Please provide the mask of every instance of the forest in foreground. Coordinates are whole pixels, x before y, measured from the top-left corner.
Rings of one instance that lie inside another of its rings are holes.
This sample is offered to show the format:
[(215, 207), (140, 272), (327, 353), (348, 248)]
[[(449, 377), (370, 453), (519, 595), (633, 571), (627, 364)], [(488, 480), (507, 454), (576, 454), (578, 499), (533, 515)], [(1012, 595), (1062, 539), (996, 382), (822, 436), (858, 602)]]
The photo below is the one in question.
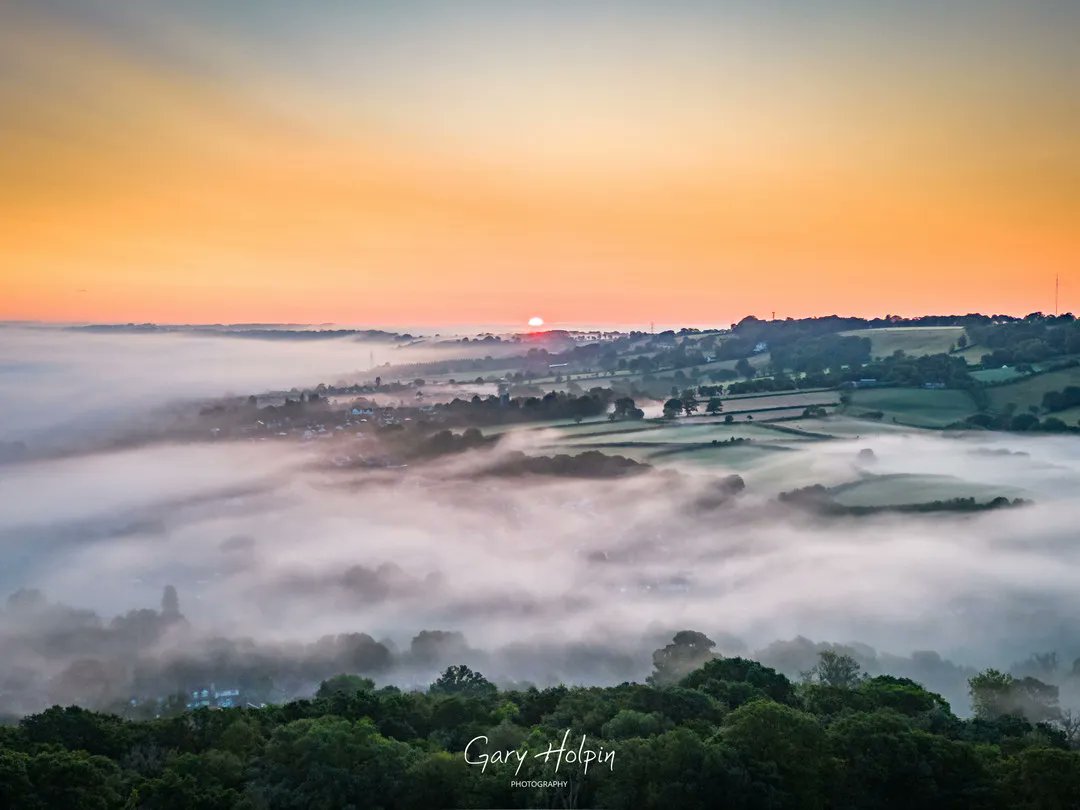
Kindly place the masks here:
[(1075, 751), (1076, 727), (1056, 709), (1056, 687), (988, 670), (970, 679), (974, 717), (959, 719), (944, 699), (907, 678), (866, 676), (849, 657), (826, 651), (798, 683), (750, 659), (711, 657), (695, 644), (698, 635), (686, 630), (654, 655), (655, 671), (646, 684), (628, 683), (610, 687), (502, 690), (466, 666), (451, 667), (425, 692), (375, 687), (371, 680), (346, 674), (324, 681), (314, 698), (260, 707), (197, 710), (151, 720), (133, 721), (76, 707), (55, 707), (0, 729), (0, 808), (48, 809), (370, 808), (602, 807), (607, 808), (1070, 808), (1080, 801), (1080, 751)]

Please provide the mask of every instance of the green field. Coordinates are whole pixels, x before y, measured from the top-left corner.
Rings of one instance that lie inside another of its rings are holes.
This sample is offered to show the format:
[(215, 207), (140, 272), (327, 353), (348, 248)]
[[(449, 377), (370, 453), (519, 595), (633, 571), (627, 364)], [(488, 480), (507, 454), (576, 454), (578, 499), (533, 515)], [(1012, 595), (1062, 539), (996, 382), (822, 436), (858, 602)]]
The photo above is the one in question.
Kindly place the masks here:
[(651, 419), (610, 421), (606, 417), (598, 421), (595, 419), (578, 423), (567, 422), (563, 420), (554, 426), (558, 429), (568, 438), (586, 437), (596, 434), (628, 434), (651, 430), (660, 426), (661, 422)]
[(984, 346), (976, 344), (955, 353), (955, 356), (963, 358), (969, 365), (979, 365), (984, 355), (988, 354), (990, 350)]
[(870, 339), (872, 356), (877, 357), (889, 356), (897, 350), (901, 350), (910, 355), (921, 355), (947, 353), (964, 332), (963, 327), (892, 327), (887, 328), (852, 330), (840, 334), (844, 336), (866, 337)]
[(679, 442), (683, 443), (706, 442), (716, 440), (723, 441), (731, 437), (759, 440), (775, 439), (777, 434), (764, 428), (742, 421), (728, 425), (722, 422), (676, 420), (657, 429), (643, 434), (632, 434), (633, 438), (646, 436), (645, 441)]
[(1004, 382), (1021, 378), (1026, 374), (1017, 371), (1014, 367), (1010, 367), (993, 368), (983, 369), (969, 372), (971, 377), (983, 383), (993, 383)]
[(852, 400), (847, 409), (848, 415), (856, 416), (866, 411), (881, 411), (884, 415), (882, 421), (921, 427), (940, 428), (961, 420), (977, 411), (974, 401), (967, 392), (953, 389), (888, 388), (852, 390)]
[(1031, 406), (1041, 407), (1044, 393), (1055, 391), (1060, 391), (1069, 385), (1080, 386), (1080, 366), (1057, 371), (1031, 375), (1017, 382), (987, 388), (991, 406), (994, 410), (1003, 411), (1010, 403), (1015, 405), (1017, 411), (1025, 411)]
[(1072, 427), (1080, 426), (1080, 406), (1078, 406), (1061, 411), (1055, 412), (1050, 415), (1060, 419), (1068, 425)]
[(1010, 487), (994, 487), (966, 481), (952, 476), (895, 474), (891, 475), (869, 476), (862, 480), (832, 488), (832, 495), (837, 502), (847, 506), (879, 506), (913, 504), (971, 496), (981, 503), (1000, 496), (1012, 498), (1021, 497), (1025, 494), (1023, 490)]
[[(511, 431), (525, 431), (569, 427), (584, 432), (589, 429), (594, 430), (603, 429), (613, 425), (608, 419), (604, 418), (585, 421), (579, 424), (567, 424), (567, 419), (560, 419), (520, 423), (514, 422), (497, 425), (490, 425), (479, 428), (484, 436), (494, 436), (504, 434)], [(615, 423), (623, 427), (628, 427), (626, 422)]]
[(740, 395), (723, 398), (723, 406), (725, 410), (744, 410), (786, 407), (805, 407), (811, 405), (821, 405), (836, 404), (839, 400), (839, 393), (832, 389), (817, 389), (809, 391), (798, 391)]
[(787, 438), (780, 434), (749, 422), (740, 421), (729, 425), (721, 422), (677, 422), (671, 423), (649, 424), (645, 429), (622, 432), (598, 432), (582, 435), (564, 429), (558, 443), (580, 448), (595, 446), (607, 446), (612, 449), (605, 451), (618, 453), (616, 446), (621, 444), (670, 446), (703, 444), (714, 441), (724, 442), (731, 438), (740, 438), (758, 441), (777, 441)]
[[(573, 371), (569, 372), (573, 380), (586, 388), (598, 381), (616, 380), (624, 383), (640, 382), (647, 373), (618, 370), (613, 374), (597, 371), (589, 372)], [(706, 379), (711, 372), (723, 369), (733, 370), (738, 360), (734, 359), (725, 359), (697, 365), (700, 380), (694, 382), (695, 385)], [(671, 385), (675, 369), (665, 368), (651, 373), (665, 389)], [(770, 355), (766, 352), (750, 356), (748, 360), (752, 368), (759, 369), (766, 367), (770, 360)], [(531, 385), (551, 385), (557, 375), (553, 373), (532, 379)], [(680, 369), (689, 376), (690, 367)], [(626, 355), (628, 360), (635, 355)], [(560, 374), (565, 378), (566, 372)]]
[[(681, 468), (692, 467), (720, 468), (735, 471), (745, 475), (761, 468), (763, 463), (780, 456), (792, 456), (797, 454), (784, 451), (783, 447), (756, 442), (731, 445), (706, 446), (682, 452), (668, 452), (654, 453), (643, 459), (656, 466)], [(610, 454), (619, 454), (619, 450), (606, 450)]]
[(803, 419), (789, 420), (782, 423), (782, 427), (788, 427), (812, 433), (847, 439), (884, 434), (909, 433), (914, 429), (889, 422), (854, 418), (847, 414), (840, 412), (823, 419)]

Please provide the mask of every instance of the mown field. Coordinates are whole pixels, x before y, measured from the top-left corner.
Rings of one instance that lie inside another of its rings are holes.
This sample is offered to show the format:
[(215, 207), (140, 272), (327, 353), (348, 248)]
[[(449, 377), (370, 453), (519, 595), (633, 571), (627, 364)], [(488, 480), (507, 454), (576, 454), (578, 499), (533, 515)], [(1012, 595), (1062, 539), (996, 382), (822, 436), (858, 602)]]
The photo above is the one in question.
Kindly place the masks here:
[(848, 414), (857, 416), (862, 412), (883, 411), (882, 421), (922, 427), (940, 428), (961, 420), (977, 411), (974, 401), (968, 392), (951, 389), (890, 388), (878, 388), (851, 391), (852, 399), (847, 409)]
[(868, 337), (871, 342), (871, 352), (874, 357), (884, 357), (892, 354), (899, 349), (910, 355), (923, 355), (949, 352), (964, 332), (964, 327), (898, 327), (894, 328), (865, 329), (842, 332), (843, 336)]
[(992, 409), (1002, 411), (1011, 403), (1015, 405), (1017, 411), (1025, 411), (1031, 406), (1041, 407), (1044, 394), (1053, 391), (1060, 391), (1071, 385), (1075, 386), (1080, 385), (1080, 366), (1056, 371), (1032, 375), (1016, 382), (991, 387), (987, 389)]

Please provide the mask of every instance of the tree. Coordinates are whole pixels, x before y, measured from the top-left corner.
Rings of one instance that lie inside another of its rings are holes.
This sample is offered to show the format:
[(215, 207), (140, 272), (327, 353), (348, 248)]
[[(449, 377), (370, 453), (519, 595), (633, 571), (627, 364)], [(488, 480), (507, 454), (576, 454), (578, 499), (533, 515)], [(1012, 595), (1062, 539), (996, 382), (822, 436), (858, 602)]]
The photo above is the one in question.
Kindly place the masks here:
[[(705, 740), (687, 728), (677, 728), (657, 736), (624, 740), (618, 747), (618, 765), (598, 781), (597, 800), (590, 805), (625, 810), (710, 810), (717, 807), (734, 808), (773, 807), (778, 797), (770, 793), (770, 786), (763, 781), (755, 784), (737, 755), (725, 742), (715, 739)], [(584, 804), (553, 804), (541, 806), (584, 806)]]
[(977, 806), (993, 784), (991, 775), (972, 746), (935, 737), (915, 728), (910, 719), (887, 709), (873, 712), (855, 712), (840, 717), (828, 727), (828, 752), (844, 764), (832, 789), (836, 807), (910, 808), (914, 807)]
[(1013, 417), (1009, 424), (1010, 431), (1026, 431), (1034, 429), (1039, 423), (1039, 419), (1034, 415), (1030, 413), (1021, 413)]
[(1004, 715), (1020, 716), (1033, 723), (1042, 722), (1058, 718), (1060, 711), (1057, 705), (1059, 687), (1040, 681), (1034, 677), (1015, 678), (1010, 674), (988, 668), (969, 679), (969, 691), (973, 709), (977, 717), (991, 720)]
[(178, 595), (176, 589), (173, 585), (166, 585), (163, 593), (161, 605), (161, 614), (163, 619), (170, 622), (179, 620), (183, 617), (180, 611)]
[(116, 763), (103, 756), (90, 755), (83, 751), (51, 750), (38, 753), (27, 762), (27, 774), (33, 785), (35, 802), (22, 806), (46, 808), (64, 808), (68, 810), (106, 810), (122, 807), (121, 781), (120, 770)]
[(604, 738), (614, 740), (653, 736), (659, 733), (663, 727), (663, 717), (659, 712), (647, 713), (630, 709), (622, 709), (613, 718), (603, 725), (601, 734)]
[(721, 398), (717, 397), (710, 397), (706, 406), (706, 412), (712, 415), (716, 415), (723, 410), (723, 402)]
[(334, 695), (342, 695), (348, 697), (367, 692), (373, 691), (375, 687), (374, 681), (368, 678), (349, 674), (340, 674), (323, 681), (316, 693), (316, 698), (328, 698)]
[(683, 404), (681, 400), (677, 398), (671, 398), (664, 403), (663, 414), (666, 419), (675, 419), (683, 409)]
[(734, 710), (726, 719), (722, 733), (723, 739), (736, 750), (756, 778), (772, 782), (791, 798), (781, 806), (803, 808), (819, 808), (825, 804), (825, 788), (832, 780), (832, 765), (825, 743), (825, 735), (822, 726), (814, 716), (770, 700), (755, 700)]
[(702, 690), (734, 708), (754, 700), (764, 698), (795, 706), (797, 701), (794, 686), (787, 677), (755, 661), (739, 657), (717, 657), (710, 660), (686, 676), (680, 683), (684, 687)]
[(1071, 748), (1077, 748), (1080, 744), (1080, 712), (1077, 712), (1072, 709), (1068, 709), (1060, 712), (1057, 722), (1058, 727), (1062, 730)]
[(0, 749), (0, 807), (10, 808), (29, 807), (34, 806), (36, 797), (33, 784), (30, 779), (29, 772), (31, 757), (23, 752)]
[(41, 744), (58, 744), (73, 750), (81, 749), (92, 754), (115, 758), (121, 755), (130, 743), (130, 729), (120, 718), (113, 715), (90, 711), (76, 706), (61, 707), (55, 706), (42, 713), (24, 718), (20, 722), (21, 731), (30, 742)]
[(979, 717), (992, 719), (1000, 715), (1008, 713), (1009, 695), (1014, 680), (1012, 676), (992, 668), (983, 671), (970, 678), (968, 682), (973, 711)]
[[(421, 808), (478, 806), (469, 802), (477, 800), (468, 791), (473, 786), (471, 768), (465, 761), (464, 757), (444, 752), (437, 752), (413, 762), (406, 775), (406, 798), (403, 806)], [(489, 806), (486, 801), (480, 806)]]
[(863, 680), (858, 687), (860, 702), (864, 703), (868, 709), (887, 709), (911, 717), (917, 717), (933, 711), (938, 711), (952, 717), (947, 701), (940, 695), (929, 691), (910, 679), (883, 675)]
[(755, 375), (755, 370), (746, 357), (738, 359), (735, 365), (735, 371), (741, 376), (747, 379), (752, 379)]
[(486, 697), (496, 693), (496, 687), (478, 672), (472, 671), (467, 665), (449, 666), (440, 677), (432, 685), (429, 690), (433, 694), (458, 695), (476, 697)]
[(351, 721), (342, 717), (325, 716), (314, 719), (300, 719), (278, 728), (267, 743), (263, 753), (254, 765), (251, 791), (259, 806), (274, 808), (298, 808), (385, 807), (400, 806), (401, 798), (407, 786), (406, 773), (419, 756), (408, 744), (383, 737), (369, 719)]
[(614, 408), (611, 414), (612, 420), (639, 419), (644, 418), (644, 413), (641, 409), (636, 407), (635, 401), (630, 397), (621, 397), (614, 400)]
[(837, 653), (831, 650), (824, 650), (819, 653), (819, 663), (803, 674), (806, 681), (832, 687), (848, 689), (856, 687), (865, 677), (857, 661), (850, 656)]
[(687, 417), (695, 413), (699, 408), (699, 403), (694, 393), (693, 389), (688, 388), (683, 391), (681, 398), (682, 404), (682, 409)]
[(1020, 752), (1002, 765), (1002, 779), (1003, 805), (1020, 810), (1042, 810), (1046, 808), (1071, 808), (1076, 806), (1077, 798), (1080, 794), (1080, 753), (1041, 747), (1034, 747)]
[(648, 677), (648, 683), (655, 685), (673, 685), (716, 655), (712, 651), (716, 643), (699, 631), (683, 630), (674, 635), (671, 643), (653, 653), (654, 672)]
[(148, 810), (185, 810), (190, 807), (205, 810), (226, 810), (240, 805), (245, 778), (245, 764), (237, 754), (211, 749), (200, 754), (184, 753), (171, 757), (163, 773), (141, 785), (138, 791), (139, 807)]

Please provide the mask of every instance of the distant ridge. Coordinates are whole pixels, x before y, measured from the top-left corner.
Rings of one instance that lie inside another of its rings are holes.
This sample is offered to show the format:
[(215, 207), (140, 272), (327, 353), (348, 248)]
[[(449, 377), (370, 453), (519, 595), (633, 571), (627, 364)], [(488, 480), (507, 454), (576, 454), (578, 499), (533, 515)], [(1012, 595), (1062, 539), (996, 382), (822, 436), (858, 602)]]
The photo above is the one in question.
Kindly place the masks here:
[(267, 340), (318, 340), (347, 338), (364, 341), (402, 342), (416, 340), (414, 335), (374, 329), (324, 329), (295, 324), (211, 324), (165, 325), (150, 323), (95, 324), (67, 327), (71, 331), (102, 333), (142, 334), (154, 333), (173, 334), (195, 334)]

